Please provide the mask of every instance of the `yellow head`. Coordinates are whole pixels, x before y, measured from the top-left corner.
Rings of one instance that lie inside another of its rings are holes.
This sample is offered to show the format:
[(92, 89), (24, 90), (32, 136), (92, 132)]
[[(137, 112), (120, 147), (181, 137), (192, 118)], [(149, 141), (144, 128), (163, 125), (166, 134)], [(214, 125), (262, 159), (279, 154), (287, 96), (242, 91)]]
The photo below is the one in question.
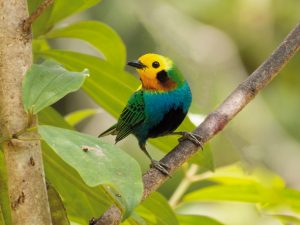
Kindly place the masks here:
[(127, 62), (129, 63), (127, 64), (136, 68), (141, 80), (143, 89), (147, 90), (160, 91), (169, 91), (174, 89), (184, 81), (184, 79), (173, 63), (169, 58), (156, 54), (149, 53), (142, 56), (136, 61)]

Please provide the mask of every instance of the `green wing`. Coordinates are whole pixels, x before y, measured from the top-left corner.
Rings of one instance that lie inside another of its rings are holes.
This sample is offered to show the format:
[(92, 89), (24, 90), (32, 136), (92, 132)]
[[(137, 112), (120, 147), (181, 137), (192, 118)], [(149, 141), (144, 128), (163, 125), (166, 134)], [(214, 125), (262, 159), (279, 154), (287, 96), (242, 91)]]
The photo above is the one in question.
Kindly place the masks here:
[(144, 91), (140, 90), (136, 92), (130, 97), (130, 98), (127, 105), (122, 112), (119, 119), (117, 124), (116, 125), (116, 135), (117, 133), (116, 142), (117, 142), (121, 140), (130, 134), (136, 126), (142, 123), (145, 119), (145, 112), (144, 101), (143, 92)]

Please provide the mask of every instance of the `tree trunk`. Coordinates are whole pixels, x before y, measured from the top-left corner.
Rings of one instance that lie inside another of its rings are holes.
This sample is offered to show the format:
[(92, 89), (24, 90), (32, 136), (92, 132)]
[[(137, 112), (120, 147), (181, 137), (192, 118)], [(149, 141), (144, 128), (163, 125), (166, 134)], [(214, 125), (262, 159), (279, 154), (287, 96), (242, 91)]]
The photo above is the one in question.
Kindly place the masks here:
[[(23, 32), (22, 25), (24, 19), (28, 17), (27, 4), (27, 0), (0, 0), (0, 135), (3, 137), (12, 137), (19, 131), (27, 127), (28, 122), (28, 118), (23, 108), (21, 91), (22, 79), (32, 62), (31, 36)], [(51, 220), (43, 167), (40, 141), (20, 140), (23, 139), (37, 138), (37, 133), (33, 132), (23, 135), (18, 139), (12, 139), (3, 143), (2, 146), (4, 153), (8, 179), (8, 191), (13, 225), (51, 225)], [(37, 122), (34, 119), (33, 123)]]

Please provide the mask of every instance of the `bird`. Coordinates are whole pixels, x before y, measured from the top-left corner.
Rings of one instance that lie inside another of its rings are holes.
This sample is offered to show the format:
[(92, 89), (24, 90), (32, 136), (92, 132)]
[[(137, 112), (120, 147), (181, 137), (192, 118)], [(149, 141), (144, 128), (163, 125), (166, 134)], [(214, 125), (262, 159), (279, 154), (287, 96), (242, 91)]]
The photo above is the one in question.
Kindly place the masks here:
[(129, 134), (133, 134), (137, 138), (140, 149), (144, 152), (151, 162), (151, 166), (157, 169), (165, 175), (169, 175), (168, 166), (163, 163), (153, 159), (146, 149), (146, 143), (149, 138), (154, 138), (167, 135), (181, 135), (180, 141), (188, 139), (198, 146), (202, 147), (201, 136), (189, 132), (181, 131), (175, 132), (186, 116), (192, 101), (192, 94), (188, 83), (174, 62), (167, 57), (157, 54), (151, 53), (147, 53), (138, 58), (138, 60), (130, 61), (126, 64), (137, 70), (141, 83), (140, 87), (131, 95), (125, 107), (121, 113), (116, 124), (113, 125), (98, 136), (99, 137), (110, 135), (116, 135), (115, 141), (116, 143), (128, 136)]

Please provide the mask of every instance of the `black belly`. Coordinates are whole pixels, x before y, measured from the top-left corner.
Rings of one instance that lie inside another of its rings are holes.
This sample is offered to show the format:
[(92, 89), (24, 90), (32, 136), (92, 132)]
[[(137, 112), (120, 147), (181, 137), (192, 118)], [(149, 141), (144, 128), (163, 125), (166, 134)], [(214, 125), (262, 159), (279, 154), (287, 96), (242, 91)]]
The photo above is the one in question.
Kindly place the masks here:
[(181, 124), (185, 117), (187, 113), (188, 112), (184, 112), (182, 107), (177, 107), (179, 108), (173, 108), (165, 114), (162, 120), (157, 125), (153, 127), (149, 130), (148, 137), (152, 138), (165, 135), (172, 132)]

